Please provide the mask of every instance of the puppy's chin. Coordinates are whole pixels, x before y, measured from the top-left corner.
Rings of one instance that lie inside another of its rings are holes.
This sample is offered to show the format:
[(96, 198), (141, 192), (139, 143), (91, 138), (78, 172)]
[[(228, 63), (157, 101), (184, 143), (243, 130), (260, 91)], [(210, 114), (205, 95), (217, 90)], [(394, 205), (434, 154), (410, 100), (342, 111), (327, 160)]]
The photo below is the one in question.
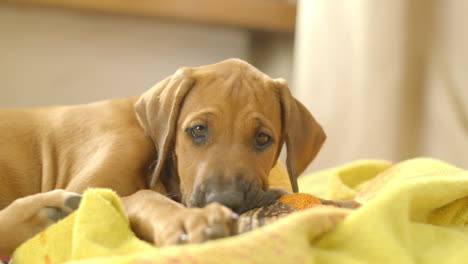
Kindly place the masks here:
[(242, 209), (242, 213), (246, 212), (250, 210), (268, 205), (274, 203), (279, 196), (276, 192), (260, 190), (255, 196), (250, 198), (249, 202), (246, 203)]
[(195, 193), (188, 193), (182, 196), (182, 198), (181, 203), (185, 206), (189, 208), (201, 208), (205, 206), (205, 204), (200, 201), (202, 200), (197, 197), (202, 195), (202, 194), (198, 192), (193, 192)]
[(191, 200), (184, 197), (183, 197), (181, 201), (181, 202), (184, 206), (189, 208), (191, 207), (195, 207), (197, 206), (193, 206), (193, 202)]

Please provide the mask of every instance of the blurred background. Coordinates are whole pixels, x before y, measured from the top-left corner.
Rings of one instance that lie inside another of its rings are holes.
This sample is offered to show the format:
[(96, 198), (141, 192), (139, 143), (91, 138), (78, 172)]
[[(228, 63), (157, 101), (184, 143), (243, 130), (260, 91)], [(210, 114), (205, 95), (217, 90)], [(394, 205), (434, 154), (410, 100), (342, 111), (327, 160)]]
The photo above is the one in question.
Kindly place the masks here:
[(109, 98), (138, 95), (182, 66), (195, 66), (214, 63), (227, 58), (236, 57), (246, 60), (274, 78), (282, 77), (288, 80), (295, 96), (309, 109), (325, 129), (328, 139), (309, 171), (335, 166), (357, 159), (373, 158), (397, 161), (418, 156), (428, 156), (444, 160), (468, 169), (468, 15), (468, 1), (462, 0), (355, 0), (298, 0), (65, 0), (0, 0), (0, 107), (36, 107), (40, 106), (84, 103)]

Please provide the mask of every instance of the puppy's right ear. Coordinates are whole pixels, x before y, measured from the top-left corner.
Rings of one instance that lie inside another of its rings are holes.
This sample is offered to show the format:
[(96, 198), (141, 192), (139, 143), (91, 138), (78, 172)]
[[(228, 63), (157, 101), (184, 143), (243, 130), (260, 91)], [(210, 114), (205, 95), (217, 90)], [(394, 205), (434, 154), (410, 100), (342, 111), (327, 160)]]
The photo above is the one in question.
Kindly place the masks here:
[(146, 134), (150, 136), (155, 146), (157, 154), (157, 161), (153, 172), (148, 180), (149, 189), (154, 187), (164, 167), (173, 143), (178, 118), (181, 106), (185, 97), (192, 88), (194, 81), (190, 76), (190, 69), (183, 68), (178, 70), (175, 74), (158, 83), (143, 94), (135, 104), (135, 109), (137, 117)]

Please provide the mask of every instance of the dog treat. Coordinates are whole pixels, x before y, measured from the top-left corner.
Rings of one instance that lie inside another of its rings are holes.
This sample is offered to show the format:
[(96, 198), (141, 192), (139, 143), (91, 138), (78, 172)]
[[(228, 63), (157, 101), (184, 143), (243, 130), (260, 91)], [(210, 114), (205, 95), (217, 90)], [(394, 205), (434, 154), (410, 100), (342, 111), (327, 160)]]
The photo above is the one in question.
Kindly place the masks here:
[(321, 201), (316, 197), (312, 195), (303, 193), (297, 193), (293, 194), (285, 195), (279, 198), (278, 201), (288, 205), (296, 209), (301, 210), (310, 208), (315, 207), (319, 205), (322, 205)]

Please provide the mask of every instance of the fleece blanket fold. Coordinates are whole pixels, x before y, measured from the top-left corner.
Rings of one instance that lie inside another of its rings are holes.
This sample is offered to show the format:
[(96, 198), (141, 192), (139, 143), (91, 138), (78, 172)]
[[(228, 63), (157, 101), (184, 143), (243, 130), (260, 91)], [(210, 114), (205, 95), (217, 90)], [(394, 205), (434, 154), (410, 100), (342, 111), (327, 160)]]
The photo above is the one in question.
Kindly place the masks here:
[(395, 164), (384, 161), (359, 161), (302, 177), (299, 182), (300, 191), (331, 199), (355, 199), (364, 204), (361, 208), (354, 210), (330, 207), (317, 207), (294, 213), (272, 224), (241, 235), (200, 244), (157, 248), (137, 239), (130, 230), (128, 221), (123, 213), (119, 199), (112, 191), (101, 189), (90, 189), (85, 194), (79, 209), (73, 214), (39, 234), (21, 246), (13, 255), (13, 263), (72, 263), (76, 264), (111, 263), (309, 263), (466, 263), (468, 259), (468, 172), (437, 160), (422, 158)]

